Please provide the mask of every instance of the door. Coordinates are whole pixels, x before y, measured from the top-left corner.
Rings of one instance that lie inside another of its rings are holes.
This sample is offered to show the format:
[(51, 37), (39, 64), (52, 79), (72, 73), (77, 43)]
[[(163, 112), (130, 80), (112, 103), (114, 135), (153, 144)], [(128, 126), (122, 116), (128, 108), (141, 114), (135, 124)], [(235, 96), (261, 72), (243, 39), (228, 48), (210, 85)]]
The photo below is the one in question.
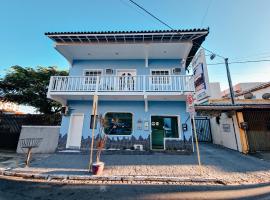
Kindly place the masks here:
[(151, 133), (152, 149), (164, 149), (164, 138), (179, 138), (178, 126), (178, 122), (177, 117), (173, 116), (152, 116), (151, 119), (151, 125), (152, 131)]
[(85, 115), (81, 114), (77, 113), (79, 114), (72, 114), (70, 118), (69, 128), (67, 141), (66, 148), (73, 149), (80, 149), (81, 143), (82, 132), (84, 116)]
[(135, 85), (136, 77), (136, 70), (134, 69), (127, 69), (125, 70), (117, 70), (117, 74), (119, 78), (118, 84), (119, 86), (119, 90), (124, 91), (135, 91), (136, 89), (136, 83)]
[(263, 151), (270, 151), (270, 110), (244, 110), (243, 113), (244, 121), (248, 123), (248, 127), (246, 132), (249, 146), (249, 150), (250, 152)]

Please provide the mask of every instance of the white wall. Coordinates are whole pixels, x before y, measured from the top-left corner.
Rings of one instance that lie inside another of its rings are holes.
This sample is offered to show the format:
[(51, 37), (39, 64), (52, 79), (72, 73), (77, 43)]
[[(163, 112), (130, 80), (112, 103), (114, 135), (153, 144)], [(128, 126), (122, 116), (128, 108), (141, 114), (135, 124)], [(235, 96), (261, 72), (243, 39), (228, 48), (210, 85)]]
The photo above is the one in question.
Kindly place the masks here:
[(21, 142), (19, 142), (23, 139), (30, 138), (42, 138), (42, 140), (38, 148), (34, 148), (32, 149), (32, 153), (51, 153), (55, 152), (58, 145), (58, 142), (60, 130), (60, 126), (22, 126), (22, 127), (17, 148), (17, 153), (24, 153), (28, 150), (26, 149), (21, 147)]
[[(240, 135), (237, 120), (235, 115), (231, 118), (228, 117), (226, 113), (222, 113), (220, 117), (220, 122), (221, 123), (217, 124), (216, 119), (216, 117), (211, 118), (210, 120), (212, 135), (213, 139), (213, 143), (216, 144), (221, 145), (228, 148), (242, 152), (242, 148), (240, 140)], [(226, 132), (226, 130), (223, 126), (227, 126), (229, 132)], [(237, 150), (237, 146), (238, 144), (238, 148)], [(236, 143), (237, 141), (237, 145)]]

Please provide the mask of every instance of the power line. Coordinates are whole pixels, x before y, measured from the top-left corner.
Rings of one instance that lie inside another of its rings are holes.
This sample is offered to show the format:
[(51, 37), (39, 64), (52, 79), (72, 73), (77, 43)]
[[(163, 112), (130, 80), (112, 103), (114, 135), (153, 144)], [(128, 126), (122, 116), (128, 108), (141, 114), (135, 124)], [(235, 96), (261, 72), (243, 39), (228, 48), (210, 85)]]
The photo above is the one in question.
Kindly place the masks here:
[(212, 0), (209, 0), (207, 8), (205, 13), (203, 17), (201, 22), (200, 26), (201, 28), (207, 15), (211, 4), (212, 2)]
[[(173, 28), (153, 14), (147, 10), (142, 6), (137, 3), (133, 0), (129, 0), (131, 3), (135, 5), (142, 10), (148, 14), (152, 17), (154, 18), (167, 27), (172, 30), (176, 30)], [(256, 60), (240, 61), (236, 61), (230, 62), (227, 64), (239, 64), (248, 63), (265, 62), (270, 62), (270, 60), (266, 59), (262, 60)], [(226, 58), (206, 48), (199, 44), (194, 41), (192, 42), (199, 47), (203, 48), (204, 50), (221, 58), (225, 59)], [(211, 63), (207, 65), (220, 65), (225, 63), (223, 62), (219, 62), (221, 63)], [(210, 2), (207, 9), (208, 10), (210, 6), (211, 0)]]
[[(228, 64), (238, 64), (251, 63), (266, 62), (270, 62), (270, 59), (265, 59), (261, 60), (254, 60), (240, 61), (229, 62)], [(206, 65), (222, 65), (220, 64), (224, 65), (224, 62), (219, 62), (221, 63), (211, 63)]]
[(253, 54), (248, 56), (236, 57), (229, 60), (234, 60), (245, 59), (253, 57), (253, 59), (259, 59), (266, 58), (270, 57), (270, 52), (264, 52), (266, 53), (261, 53)]
[(157, 20), (170, 29), (175, 30), (173, 28), (163, 21), (154, 15), (144, 8), (132, 0), (129, 0), (129, 1), (144, 11), (151, 16)]

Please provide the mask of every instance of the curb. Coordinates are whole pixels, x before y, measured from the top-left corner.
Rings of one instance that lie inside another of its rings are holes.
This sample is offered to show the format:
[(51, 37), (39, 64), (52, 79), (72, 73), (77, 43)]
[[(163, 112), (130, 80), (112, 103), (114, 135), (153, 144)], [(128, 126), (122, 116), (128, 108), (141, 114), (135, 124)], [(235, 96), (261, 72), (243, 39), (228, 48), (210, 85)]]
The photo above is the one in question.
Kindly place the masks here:
[(55, 174), (43, 174), (24, 172), (11, 171), (10, 169), (6, 169), (8, 170), (0, 171), (0, 175), (12, 177), (19, 177), (27, 179), (37, 179), (50, 181), (53, 180), (66, 180), (85, 181), (89, 181), (108, 182), (106, 181), (115, 182), (145, 182), (162, 182), (167, 183), (171, 182), (178, 183), (204, 183), (227, 184), (222, 181), (222, 180), (214, 178), (193, 178), (173, 177), (151, 176), (109, 176), (87, 175), (77, 175)]

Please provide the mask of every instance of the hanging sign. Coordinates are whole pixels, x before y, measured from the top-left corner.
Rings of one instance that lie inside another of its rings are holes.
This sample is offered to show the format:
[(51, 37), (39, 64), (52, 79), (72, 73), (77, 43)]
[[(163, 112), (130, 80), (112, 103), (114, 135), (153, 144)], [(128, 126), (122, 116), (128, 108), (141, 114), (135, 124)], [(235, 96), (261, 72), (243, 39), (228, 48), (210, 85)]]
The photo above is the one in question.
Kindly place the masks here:
[(210, 96), (210, 89), (208, 76), (208, 72), (206, 62), (204, 49), (201, 49), (196, 55), (193, 60), (192, 63), (193, 73), (194, 77), (195, 95), (197, 103), (202, 102), (202, 101)]

